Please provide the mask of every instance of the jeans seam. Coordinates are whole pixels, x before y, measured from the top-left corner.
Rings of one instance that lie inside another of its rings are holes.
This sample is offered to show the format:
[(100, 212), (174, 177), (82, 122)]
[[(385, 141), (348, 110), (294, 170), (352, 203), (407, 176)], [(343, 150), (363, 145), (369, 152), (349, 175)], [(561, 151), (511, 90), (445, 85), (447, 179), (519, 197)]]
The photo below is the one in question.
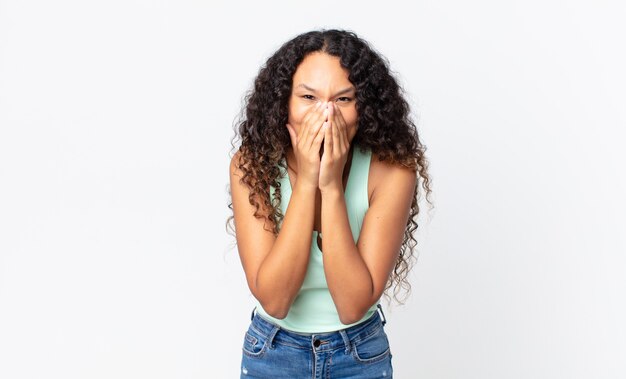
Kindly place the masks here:
[(252, 324), (250, 325), (250, 329), (251, 329), (255, 332), (261, 336), (265, 339), (267, 339), (268, 336), (269, 335), (264, 332), (260, 331), (259, 329), (254, 326), (254, 324)]
[(359, 357), (356, 349), (357, 348), (353, 349), (353, 355), (358, 362), (363, 363), (374, 363), (379, 361), (390, 355), (390, 347), (386, 347), (388, 348), (382, 353), (374, 357), (365, 359)]
[(289, 346), (289, 347), (296, 348), (302, 350), (311, 350), (310, 348), (283, 342), (277, 341), (279, 342), (275, 342), (276, 345)]
[(364, 341), (368, 339), (373, 335), (379, 331), (383, 326), (381, 325), (377, 325), (377, 326), (370, 330), (368, 330), (368, 333), (364, 336), (360, 337), (360, 336), (355, 337), (352, 341), (354, 343), (356, 343)]

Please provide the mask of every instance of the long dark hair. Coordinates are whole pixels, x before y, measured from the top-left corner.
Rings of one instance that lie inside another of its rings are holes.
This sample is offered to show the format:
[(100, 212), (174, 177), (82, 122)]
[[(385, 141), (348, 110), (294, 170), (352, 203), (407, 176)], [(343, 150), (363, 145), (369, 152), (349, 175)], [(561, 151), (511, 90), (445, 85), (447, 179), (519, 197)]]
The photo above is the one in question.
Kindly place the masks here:
[[(428, 174), (428, 162), (425, 156), (426, 147), (420, 142), (416, 127), (410, 117), (410, 108), (403, 95), (402, 89), (390, 72), (388, 61), (353, 32), (333, 29), (307, 32), (299, 35), (282, 45), (262, 66), (254, 82), (254, 87), (246, 94), (243, 107), (235, 123), (235, 135), (231, 142), (234, 152), (236, 140), (240, 139), (239, 158), (235, 165), (244, 173), (241, 181), (250, 188), (249, 202), (256, 208), (255, 217), (264, 218), (273, 233), (278, 234), (280, 223), (284, 216), (279, 209), (281, 197), (279, 178), (281, 161), (291, 143), (286, 125), (288, 118), (288, 103), (292, 89), (292, 79), (297, 67), (308, 53), (323, 52), (339, 58), (341, 66), (348, 70), (350, 82), (356, 87), (357, 128), (355, 136), (351, 143), (378, 155), (379, 160), (398, 164), (414, 170), (418, 173), (411, 209), (398, 259), (385, 288), (385, 295), (389, 299), (388, 290), (393, 287), (393, 296), (397, 302), (403, 303), (397, 296), (402, 288), (407, 289), (407, 297), (411, 287), (407, 277), (413, 263), (416, 240), (412, 235), (418, 226), (416, 219), (419, 212), (420, 184), (432, 209), (430, 178)], [(235, 230), (232, 214), (226, 222), (227, 229)], [(274, 197), (270, 200), (270, 185), (276, 189)], [(232, 198), (228, 206), (232, 211)]]

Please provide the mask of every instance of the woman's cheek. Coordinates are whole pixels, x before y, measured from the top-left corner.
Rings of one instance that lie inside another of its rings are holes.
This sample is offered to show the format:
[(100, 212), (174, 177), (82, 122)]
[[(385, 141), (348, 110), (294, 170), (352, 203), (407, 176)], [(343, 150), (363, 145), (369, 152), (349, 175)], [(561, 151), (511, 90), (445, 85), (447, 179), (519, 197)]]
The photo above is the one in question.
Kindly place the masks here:
[(348, 111), (342, 111), (342, 115), (344, 116), (344, 121), (345, 121), (348, 128), (348, 136), (350, 140), (350, 142), (356, 133), (357, 121), (357, 117), (356, 110), (352, 109)]
[(303, 121), (308, 109), (305, 107), (299, 106), (291, 109), (290, 112), (289, 118), (289, 122), (298, 132), (300, 129), (303, 125)]
[(348, 133), (349, 141), (350, 143), (356, 134), (356, 124), (355, 124), (350, 127)]

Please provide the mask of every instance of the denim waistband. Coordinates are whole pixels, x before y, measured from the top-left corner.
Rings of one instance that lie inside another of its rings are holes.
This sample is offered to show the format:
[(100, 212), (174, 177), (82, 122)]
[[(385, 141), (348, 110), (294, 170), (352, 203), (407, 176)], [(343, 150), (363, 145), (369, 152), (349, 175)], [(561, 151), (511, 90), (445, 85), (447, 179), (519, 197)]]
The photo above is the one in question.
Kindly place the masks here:
[(343, 329), (335, 331), (318, 333), (305, 333), (297, 332), (285, 329), (255, 312), (256, 306), (252, 311), (250, 327), (268, 338), (269, 347), (273, 348), (276, 343), (293, 346), (292, 347), (318, 351), (329, 351), (344, 347), (347, 353), (350, 350), (352, 343), (356, 343), (374, 333), (386, 324), (386, 320), (380, 304), (376, 304), (380, 312), (375, 312), (366, 320), (356, 325)]

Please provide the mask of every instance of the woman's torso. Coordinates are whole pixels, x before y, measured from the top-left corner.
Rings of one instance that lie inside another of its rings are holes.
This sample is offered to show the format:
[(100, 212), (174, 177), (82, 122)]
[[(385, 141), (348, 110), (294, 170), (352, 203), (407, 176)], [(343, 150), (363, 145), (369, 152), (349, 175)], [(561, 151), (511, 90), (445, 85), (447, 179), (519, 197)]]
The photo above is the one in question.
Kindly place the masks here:
[[(384, 173), (385, 162), (379, 162), (376, 154), (370, 151), (370, 162), (367, 181), (367, 192), (368, 204), (374, 192)], [(294, 169), (298, 166), (291, 152), (286, 155), (285, 160), (287, 164), (287, 171), (289, 179), (290, 188), (292, 188), (297, 178), (297, 173)], [(317, 232), (321, 231), (321, 193), (319, 188), (316, 193), (315, 210), (314, 223), (313, 230)], [(346, 170), (344, 170), (343, 181), (343, 187), (345, 191), (349, 177), (353, 154), (350, 155), (346, 163)], [(320, 238), (319, 243), (320, 250), (322, 247), (321, 240)]]
[[(294, 331), (306, 333), (334, 331), (355, 325), (368, 318), (376, 309), (377, 304), (373, 304), (362, 319), (352, 324), (342, 324), (339, 319), (326, 282), (323, 267), (323, 244), (319, 234), (321, 223), (321, 196), (318, 192), (318, 197), (316, 201), (316, 212), (311, 241), (310, 259), (302, 286), (287, 315), (284, 319), (277, 319), (268, 315), (257, 301), (258, 312), (264, 317), (284, 328)], [(351, 229), (355, 242), (357, 242), (364, 217), (377, 184), (381, 179), (385, 169), (369, 149), (361, 153), (359, 146), (355, 146), (346, 164), (348, 175), (344, 175), (344, 186), (347, 211)], [(290, 156), (286, 155), (287, 170), (281, 169), (282, 176), (279, 180), (281, 187), (281, 211), (285, 214), (291, 195), (292, 185), (295, 181), (298, 175), (291, 168), (295, 167), (295, 162), (290, 161)], [(273, 194), (274, 188), (269, 191)]]

